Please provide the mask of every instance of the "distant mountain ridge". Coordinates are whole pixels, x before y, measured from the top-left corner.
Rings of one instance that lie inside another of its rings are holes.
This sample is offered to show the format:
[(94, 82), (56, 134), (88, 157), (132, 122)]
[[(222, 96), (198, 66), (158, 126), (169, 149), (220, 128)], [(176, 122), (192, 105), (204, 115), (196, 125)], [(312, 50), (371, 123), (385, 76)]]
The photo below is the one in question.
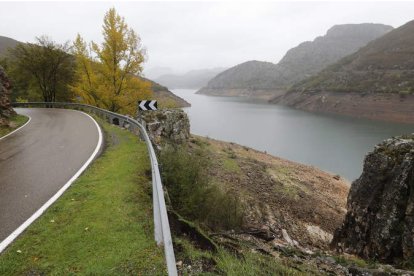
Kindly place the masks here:
[(355, 52), (359, 49), (367, 44), (371, 41), (385, 34), (394, 28), (390, 26), (381, 24), (365, 23), (361, 24), (353, 24), (335, 25), (327, 31), (326, 35), (318, 37), (313, 41), (304, 42), (294, 48), (290, 49), (278, 64), (284, 71), (289, 70), (288, 79), (288, 83), (292, 84), (303, 79), (319, 72), (323, 69), (344, 57)]
[(360, 50), (340, 60), (313, 77), (293, 86), (292, 91), (299, 90), (331, 91), (334, 92), (374, 92), (397, 93), (401, 91), (414, 92), (414, 76), (412, 75), (414, 67), (414, 20), (404, 25), (371, 42)]
[(318, 37), (315, 40), (304, 42), (293, 48), (288, 51), (278, 64), (274, 64), (269, 62), (253, 61), (249, 61), (238, 65), (223, 72), (208, 82), (207, 86), (196, 92), (202, 94), (232, 96), (238, 94), (236, 90), (240, 90), (240, 95), (245, 96), (256, 97), (260, 94), (264, 94), (267, 97), (283, 94), (289, 86), (317, 73), (327, 66), (352, 53), (364, 46), (369, 42), (383, 35), (393, 29), (391, 26), (380, 24), (364, 23), (362, 24), (353, 24), (335, 25), (327, 31), (326, 35)]
[(306, 110), (312, 111), (343, 114), (390, 121), (414, 123), (414, 21), (410, 21), (404, 25), (371, 42), (360, 50), (344, 58), (328, 67), (320, 73), (293, 86), (285, 96), (275, 98), (272, 102), (279, 103)]
[(206, 85), (209, 80), (226, 69), (227, 68), (215, 68), (211, 69), (206, 69), (192, 70), (184, 74), (166, 74), (159, 77), (154, 80), (159, 83), (171, 89), (182, 88), (194, 89), (198, 89)]
[(263, 89), (269, 88), (274, 86), (275, 78), (273, 77), (279, 73), (278, 66), (270, 62), (257, 61), (253, 60), (242, 63), (222, 72), (212, 79), (208, 83), (207, 87), (212, 89), (229, 88), (240, 88)]

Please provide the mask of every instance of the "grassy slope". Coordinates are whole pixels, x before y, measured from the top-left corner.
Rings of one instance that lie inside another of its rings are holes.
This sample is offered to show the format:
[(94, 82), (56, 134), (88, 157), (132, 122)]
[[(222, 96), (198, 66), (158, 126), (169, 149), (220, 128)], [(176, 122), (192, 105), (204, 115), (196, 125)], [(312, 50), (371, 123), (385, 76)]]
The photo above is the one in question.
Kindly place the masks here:
[(179, 271), (184, 275), (196, 275), (200, 274), (207, 275), (222, 275), (237, 276), (241, 275), (248, 276), (273, 275), (290, 275), (294, 276), (299, 275), (318, 275), (314, 269), (282, 260), (280, 258), (264, 255), (245, 247), (239, 253), (239, 257), (220, 247), (216, 253), (200, 250), (191, 242), (185, 238), (176, 238), (174, 242), (176, 247), (181, 249), (175, 254), (179, 264), (183, 259), (184, 265), (178, 267)]
[(11, 118), (10, 123), (11, 126), (0, 126), (0, 137), (2, 137), (6, 135), (24, 124), (28, 121), (28, 117), (21, 115), (16, 115)]
[[(210, 153), (213, 164), (209, 169), (214, 181), (222, 185), (224, 189), (236, 194), (248, 202), (248, 207), (253, 209), (246, 213), (251, 214), (245, 218), (252, 224), (260, 226), (263, 224), (274, 225), (276, 220), (278, 226), (286, 229), (291, 236), (303, 245), (308, 244), (323, 246), (322, 241), (317, 240), (313, 241), (313, 237), (306, 230), (305, 225), (309, 224), (318, 226), (330, 234), (341, 224), (345, 212), (346, 198), (350, 185), (342, 179), (336, 180), (329, 174), (312, 167), (271, 156), (271, 155), (232, 143), (228, 143), (217, 140), (194, 136), (193, 143), (201, 145)], [(261, 218), (256, 214), (263, 214)]]
[[(333, 179), (333, 176), (311, 167), (285, 160), (239, 145), (193, 135), (190, 141), (190, 148), (194, 149), (200, 147), (206, 149), (212, 164), (208, 169), (212, 176), (212, 181), (227, 190), (245, 199), (250, 197), (250, 204), (254, 204), (258, 200), (274, 209), (272, 213), (278, 215), (274, 219), (277, 223), (274, 228), (276, 236), (275, 240), (267, 242), (253, 237), (233, 234), (239, 232), (225, 232), (227, 236), (221, 236), (219, 231), (211, 231), (204, 229), (206, 235), (213, 234), (208, 237), (219, 245), (217, 253), (201, 249), (200, 245), (188, 235), (177, 235), (174, 240), (176, 258), (179, 264), (178, 269), (185, 275), (273, 275), (344, 275), (345, 267), (358, 267), (362, 269), (380, 268), (377, 263), (363, 260), (355, 256), (312, 248), (314, 254), (305, 254), (297, 248), (289, 246), (283, 247), (277, 247), (284, 242), (277, 232), (277, 228), (283, 226), (292, 236), (295, 232), (291, 225), (300, 228), (301, 221), (312, 221), (312, 215), (320, 215), (320, 222), (313, 221), (315, 225), (324, 226), (328, 220), (335, 228), (340, 222), (331, 220), (336, 217), (342, 217), (343, 213), (334, 215), (330, 210), (340, 210), (345, 206), (346, 195), (349, 187), (345, 181)], [(275, 182), (275, 189), (268, 193), (260, 190), (268, 185), (266, 183), (269, 178)], [(255, 217), (261, 221), (256, 226), (267, 225), (268, 217), (254, 213)], [(304, 235), (295, 237), (302, 244), (306, 244), (307, 239)], [(249, 181), (244, 175), (251, 173), (254, 177), (254, 181)], [(292, 208), (291, 202), (299, 207)], [(273, 206), (272, 201), (280, 203)], [(310, 213), (304, 212), (311, 209)]]
[(145, 144), (138, 141), (137, 137), (119, 128), (103, 124), (107, 137), (107, 149), (58, 201), (0, 256), (0, 275), (42, 274), (55, 275), (85, 274), (92, 275), (123, 275), (127, 274), (142, 275), (154, 275), (165, 274), (165, 266), (161, 247), (157, 248), (153, 239), (153, 230), (150, 191), (150, 182), (146, 174), (150, 168)]
[[(269, 205), (272, 214), (277, 214), (274, 220), (302, 243), (305, 236), (295, 237), (302, 233), (300, 221), (307, 219), (307, 213), (302, 209), (309, 209), (309, 203), (318, 210), (340, 209), (345, 203), (347, 187), (343, 181), (337, 181), (330, 175), (309, 167), (271, 156), (267, 154), (234, 144), (201, 137), (193, 136), (189, 144), (189, 152), (200, 147), (205, 149), (212, 163), (208, 170), (212, 177), (211, 181), (230, 193), (234, 193), (245, 200), (249, 200), (249, 206)], [(256, 248), (265, 249), (269, 246), (269, 251), (272, 251), (272, 242), (256, 243), (253, 237), (244, 239), (233, 235), (231, 240), (223, 239), (218, 235), (209, 237), (222, 247), (215, 253), (202, 250), (194, 241), (190, 241), (186, 236), (175, 237), (174, 241), (177, 261), (184, 263), (178, 268), (184, 275), (200, 273), (230, 275), (322, 275), (315, 263), (297, 262), (291, 257), (296, 254), (303, 254), (292, 249), (286, 249), (286, 253), (273, 251), (270, 256), (259, 253)], [(260, 217), (255, 211), (252, 215), (260, 222), (250, 221), (258, 228), (268, 224), (266, 216)], [(316, 188), (306, 182), (316, 182), (326, 186), (325, 190)], [(290, 205), (301, 205), (296, 208), (296, 212), (289, 217), (289, 211), (284, 209), (292, 209)], [(315, 195), (317, 190), (327, 197), (323, 200)], [(228, 246), (232, 248), (237, 248), (237, 256), (231, 253), (234, 249), (227, 251)], [(322, 217), (331, 219), (336, 216), (328, 213)], [(336, 191), (332, 193), (330, 185), (334, 187)], [(329, 204), (328, 208), (323, 204), (326, 200)], [(267, 186), (271, 186), (273, 190), (267, 191)], [(251, 221), (248, 211), (246, 219)], [(284, 239), (278, 236), (276, 240)], [(342, 214), (337, 216), (342, 218)]]

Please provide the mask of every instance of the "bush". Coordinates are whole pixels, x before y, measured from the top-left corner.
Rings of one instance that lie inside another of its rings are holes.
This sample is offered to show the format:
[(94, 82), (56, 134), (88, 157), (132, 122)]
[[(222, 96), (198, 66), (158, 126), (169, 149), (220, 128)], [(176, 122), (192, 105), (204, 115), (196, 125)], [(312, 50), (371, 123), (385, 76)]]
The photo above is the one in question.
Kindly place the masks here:
[(160, 157), (163, 182), (167, 189), (172, 206), (178, 213), (187, 219), (198, 222), (214, 230), (225, 229), (235, 229), (240, 227), (242, 223), (243, 213), (243, 207), (241, 202), (237, 196), (231, 192), (220, 189), (218, 185), (211, 183), (207, 168), (210, 164), (208, 153), (205, 149), (199, 149), (189, 152), (185, 146), (168, 146), (163, 149)]

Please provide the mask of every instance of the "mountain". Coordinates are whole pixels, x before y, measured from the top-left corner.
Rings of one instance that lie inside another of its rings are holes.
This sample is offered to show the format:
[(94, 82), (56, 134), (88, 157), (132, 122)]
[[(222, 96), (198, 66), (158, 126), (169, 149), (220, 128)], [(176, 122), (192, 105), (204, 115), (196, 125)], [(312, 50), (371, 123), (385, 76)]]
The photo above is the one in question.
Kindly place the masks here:
[(18, 41), (4, 36), (0, 36), (0, 56), (7, 54), (8, 47), (9, 48), (13, 48), (19, 43), (21, 43)]
[(169, 74), (173, 74), (174, 72), (172, 68), (163, 66), (154, 66), (156, 67), (145, 68), (143, 72), (146, 78), (155, 79), (156, 79), (163, 75)]
[(380, 24), (365, 23), (363, 24), (355, 24), (335, 25), (327, 31), (326, 35), (319, 37), (312, 41), (304, 42), (294, 48), (290, 49), (278, 64), (256, 61), (251, 61), (240, 64), (223, 72), (208, 82), (207, 86), (196, 93), (212, 95), (259, 97), (267, 99), (284, 94), (289, 86), (317, 73), (327, 66), (352, 53), (364, 46), (369, 42), (379, 37), (392, 30), (391, 26)]
[(249, 61), (235, 66), (219, 74), (214, 78), (208, 82), (208, 84), (197, 92), (197, 94), (204, 94), (218, 96), (243, 96), (247, 97), (268, 99), (276, 94), (279, 88), (278, 81), (283, 79), (283, 73), (277, 65), (269, 62), (257, 61)]
[(400, 122), (414, 122), (414, 20), (373, 41), (358, 51), (342, 59), (316, 75), (293, 86), (287, 94), (282, 97), (275, 98), (273, 102), (279, 103), (306, 110), (312, 111), (345, 114), (375, 119)]
[(159, 83), (171, 89), (179, 88), (198, 89), (206, 85), (209, 80), (214, 77), (218, 74), (225, 70), (225, 68), (216, 68), (212, 69), (193, 70), (181, 75), (173, 74), (166, 74), (154, 79)]
[(163, 86), (158, 83), (148, 79), (144, 78), (142, 78), (146, 81), (150, 81), (154, 97), (158, 102), (160, 107), (167, 108), (175, 108), (179, 107), (179, 108), (192, 106), (192, 105), (180, 97), (171, 92), (168, 88)]
[[(154, 94), (154, 98), (159, 102), (160, 106), (165, 107), (187, 107), (191, 105), (183, 99), (177, 96), (170, 91), (165, 87), (147, 78), (142, 78), (145, 80), (151, 82), (152, 90)], [(7, 53), (7, 49), (14, 47), (21, 42), (15, 40), (4, 36), (0, 36), (0, 56)]]

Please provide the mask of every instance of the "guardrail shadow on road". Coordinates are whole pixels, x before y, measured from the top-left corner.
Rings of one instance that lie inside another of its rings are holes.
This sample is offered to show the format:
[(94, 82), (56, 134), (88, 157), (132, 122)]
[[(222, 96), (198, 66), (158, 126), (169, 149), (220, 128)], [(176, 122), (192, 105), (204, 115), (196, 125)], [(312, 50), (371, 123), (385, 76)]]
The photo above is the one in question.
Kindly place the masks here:
[(166, 206), (164, 197), (164, 193), (156, 155), (153, 146), (146, 130), (145, 121), (140, 122), (130, 117), (89, 105), (84, 104), (57, 102), (53, 103), (39, 102), (27, 102), (25, 103), (12, 103), (13, 107), (29, 107), (52, 108), (73, 109), (83, 111), (97, 116), (112, 124), (120, 126), (139, 136), (146, 144), (148, 150), (151, 163), (152, 173), (153, 208), (154, 222), (154, 234), (157, 245), (164, 246), (165, 257), (169, 276), (170, 275), (177, 275), (176, 264), (172, 241)]

